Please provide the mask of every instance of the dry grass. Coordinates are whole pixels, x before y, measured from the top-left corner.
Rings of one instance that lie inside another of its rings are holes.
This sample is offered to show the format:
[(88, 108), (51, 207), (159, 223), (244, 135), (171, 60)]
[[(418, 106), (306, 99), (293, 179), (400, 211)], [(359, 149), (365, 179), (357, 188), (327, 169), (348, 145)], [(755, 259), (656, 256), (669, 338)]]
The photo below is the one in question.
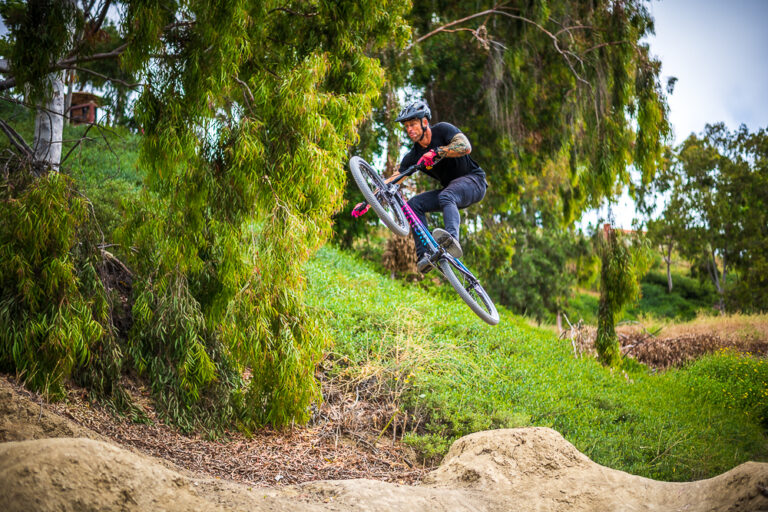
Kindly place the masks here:
[[(723, 349), (730, 349), (763, 357), (768, 357), (768, 315), (741, 315), (703, 316), (689, 322), (661, 324), (657, 322), (639, 322), (617, 326), (617, 333), (623, 354), (632, 357), (649, 366), (659, 369), (681, 366), (704, 355)], [(595, 355), (594, 343), (596, 336), (596, 328), (579, 323), (561, 336), (570, 339), (577, 355), (587, 354)]]
[(695, 335), (714, 334), (725, 340), (737, 344), (747, 344), (757, 342), (768, 342), (768, 314), (756, 315), (737, 315), (702, 316), (688, 322), (664, 325), (658, 335), (663, 337), (674, 338), (686, 335)]

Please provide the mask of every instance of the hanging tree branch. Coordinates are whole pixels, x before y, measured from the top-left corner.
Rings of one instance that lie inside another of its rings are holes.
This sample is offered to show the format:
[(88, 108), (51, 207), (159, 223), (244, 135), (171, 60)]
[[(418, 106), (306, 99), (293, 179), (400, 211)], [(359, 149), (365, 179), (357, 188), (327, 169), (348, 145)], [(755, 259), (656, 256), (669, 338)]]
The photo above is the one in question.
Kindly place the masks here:
[(120, 79), (110, 77), (87, 68), (80, 67), (76, 66), (69, 66), (61, 68), (62, 69), (72, 70), (91, 74), (100, 77), (106, 81), (122, 85), (128, 88), (133, 88), (145, 85), (147, 85), (142, 83), (134, 83), (132, 84)]
[[(583, 30), (590, 29), (594, 30), (594, 27), (583, 25), (576, 25), (568, 27), (564, 27), (556, 33), (552, 33), (539, 23), (529, 18), (508, 12), (508, 9), (503, 2), (494, 6), (493, 8), (478, 12), (460, 19), (447, 23), (418, 38), (414, 42), (407, 46), (404, 51), (408, 51), (416, 44), (420, 43), (428, 38), (445, 31), (450, 32), (452, 27), (466, 22), (476, 18), (495, 15), (502, 16), (521, 21), (535, 27), (546, 35), (552, 40), (555, 50), (562, 56), (575, 78), (580, 82), (592, 89), (592, 84), (581, 76), (574, 66), (572, 59), (576, 59), (583, 68), (585, 63), (579, 56), (571, 51), (560, 47), (559, 35), (565, 32), (570, 34), (570, 31), (579, 29)], [(620, 44), (618, 43), (607, 43), (610, 44)]]
[(32, 149), (13, 128), (10, 127), (4, 120), (0, 119), (0, 128), (6, 135), (11, 143), (26, 157), (32, 157), (33, 153)]
[(62, 69), (67, 66), (75, 64), (100, 60), (106, 60), (119, 57), (127, 48), (130, 42), (126, 42), (110, 51), (102, 53), (85, 56), (76, 56), (64, 59), (56, 63), (53, 67), (53, 69)]

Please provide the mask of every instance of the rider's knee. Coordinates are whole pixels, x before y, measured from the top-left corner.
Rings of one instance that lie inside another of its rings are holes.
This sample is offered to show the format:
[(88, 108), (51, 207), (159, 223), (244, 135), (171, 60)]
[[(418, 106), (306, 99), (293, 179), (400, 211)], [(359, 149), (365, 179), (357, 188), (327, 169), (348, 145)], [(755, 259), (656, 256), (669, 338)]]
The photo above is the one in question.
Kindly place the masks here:
[(455, 205), (458, 203), (458, 199), (452, 191), (448, 190), (444, 190), (438, 194), (438, 200), (441, 208), (451, 205)]

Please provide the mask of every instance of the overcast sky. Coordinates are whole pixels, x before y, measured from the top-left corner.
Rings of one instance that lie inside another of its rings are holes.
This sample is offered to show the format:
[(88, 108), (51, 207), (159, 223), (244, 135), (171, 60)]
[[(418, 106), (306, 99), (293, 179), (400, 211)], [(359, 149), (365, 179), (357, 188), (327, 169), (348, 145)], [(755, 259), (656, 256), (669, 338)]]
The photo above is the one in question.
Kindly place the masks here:
[(700, 133), (706, 123), (723, 122), (732, 130), (744, 123), (751, 131), (768, 127), (768, 0), (652, 0), (650, 9), (655, 21), (656, 35), (649, 40), (651, 51), (662, 61), (662, 77), (674, 76), (678, 78), (673, 94), (669, 96), (670, 118), (675, 130), (675, 142), (680, 143), (692, 132)]
[[(652, 0), (649, 9), (655, 21), (655, 35), (649, 38), (651, 53), (662, 61), (662, 83), (666, 85), (667, 78), (673, 76), (678, 78), (673, 94), (668, 97), (669, 116), (674, 132), (674, 143), (679, 144), (692, 133), (701, 133), (707, 123), (724, 122), (730, 131), (744, 124), (752, 131), (768, 127), (768, 0)], [(635, 213), (633, 201), (625, 194), (613, 208), (616, 225), (629, 229)], [(598, 217), (605, 218), (607, 209), (603, 207), (599, 213), (591, 212), (582, 221), (595, 223)]]

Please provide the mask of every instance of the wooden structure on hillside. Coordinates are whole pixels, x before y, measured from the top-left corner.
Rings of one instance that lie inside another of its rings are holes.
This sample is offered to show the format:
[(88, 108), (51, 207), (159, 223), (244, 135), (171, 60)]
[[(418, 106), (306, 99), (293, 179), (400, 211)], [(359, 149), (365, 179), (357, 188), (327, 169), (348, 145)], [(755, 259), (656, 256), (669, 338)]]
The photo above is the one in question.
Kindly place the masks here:
[(97, 108), (100, 106), (101, 98), (94, 94), (86, 92), (72, 92), (71, 106), (69, 110), (69, 119), (72, 124), (91, 124), (95, 123), (97, 114)]

